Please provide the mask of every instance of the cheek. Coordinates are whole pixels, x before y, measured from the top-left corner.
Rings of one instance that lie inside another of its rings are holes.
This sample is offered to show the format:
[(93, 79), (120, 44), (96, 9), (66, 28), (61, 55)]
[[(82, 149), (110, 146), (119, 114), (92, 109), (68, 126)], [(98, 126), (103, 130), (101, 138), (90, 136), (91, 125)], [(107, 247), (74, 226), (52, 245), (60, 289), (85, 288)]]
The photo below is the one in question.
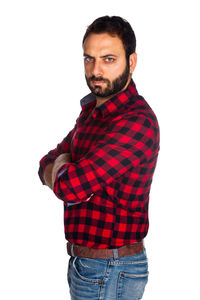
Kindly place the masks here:
[(112, 65), (112, 67), (107, 67), (105, 70), (105, 75), (109, 76), (111, 80), (115, 79), (116, 78), (124, 72), (125, 68), (125, 66), (123, 65), (119, 65), (115, 64), (117, 65)]
[(90, 75), (92, 71), (92, 65), (90, 64), (84, 64), (85, 73), (86, 75)]

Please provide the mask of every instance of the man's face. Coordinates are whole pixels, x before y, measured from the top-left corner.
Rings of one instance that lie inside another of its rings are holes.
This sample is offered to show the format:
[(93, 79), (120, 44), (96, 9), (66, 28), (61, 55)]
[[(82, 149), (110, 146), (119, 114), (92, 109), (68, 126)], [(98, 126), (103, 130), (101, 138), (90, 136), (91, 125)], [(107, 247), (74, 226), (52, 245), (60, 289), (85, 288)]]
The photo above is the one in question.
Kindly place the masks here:
[(112, 36), (106, 33), (100, 34), (90, 34), (85, 41), (83, 46), (84, 54), (84, 58), (85, 74), (87, 83), (92, 93), (99, 97), (107, 97), (115, 94), (121, 91), (125, 86), (128, 81), (130, 73), (128, 64), (127, 64), (124, 47), (121, 39), (117, 36)]

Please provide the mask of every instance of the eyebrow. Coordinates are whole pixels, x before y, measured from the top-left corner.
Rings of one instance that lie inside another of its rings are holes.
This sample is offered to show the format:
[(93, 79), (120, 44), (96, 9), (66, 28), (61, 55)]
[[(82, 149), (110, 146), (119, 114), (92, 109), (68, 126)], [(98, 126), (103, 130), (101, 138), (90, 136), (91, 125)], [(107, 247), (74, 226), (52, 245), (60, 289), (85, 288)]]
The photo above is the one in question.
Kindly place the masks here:
[[(112, 56), (113, 57), (117, 57), (117, 55), (111, 54), (107, 54), (103, 56), (100, 56), (100, 58), (104, 58)], [(90, 55), (86, 53), (83, 54), (84, 58), (86, 55), (88, 57), (93, 58), (95, 58)]]

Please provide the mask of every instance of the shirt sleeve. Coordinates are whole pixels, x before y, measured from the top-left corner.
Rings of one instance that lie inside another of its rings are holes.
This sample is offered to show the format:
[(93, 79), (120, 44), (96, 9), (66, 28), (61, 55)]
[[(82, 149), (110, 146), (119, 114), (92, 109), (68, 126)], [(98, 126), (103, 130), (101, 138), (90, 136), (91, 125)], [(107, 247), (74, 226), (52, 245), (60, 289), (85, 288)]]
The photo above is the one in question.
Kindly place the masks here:
[(62, 142), (58, 144), (56, 148), (50, 151), (41, 159), (39, 165), (40, 163), (38, 174), (43, 184), (45, 184), (43, 176), (45, 168), (49, 163), (53, 163), (55, 160), (60, 154), (70, 152), (70, 148), (71, 140), (73, 136), (74, 132), (76, 128), (76, 124), (75, 126), (68, 134), (63, 140)]
[(155, 122), (149, 117), (143, 116), (132, 116), (125, 120), (121, 120), (111, 128), (107, 130), (103, 138), (97, 144), (90, 148), (90, 151), (85, 156), (75, 163), (67, 163), (60, 168), (57, 174), (54, 184), (54, 192), (58, 198), (67, 202), (80, 202), (84, 201), (100, 189), (107, 185), (111, 184), (117, 177), (121, 176), (128, 171), (133, 170), (133, 173), (135, 167), (151, 159), (155, 153), (157, 146), (158, 127), (156, 130)]

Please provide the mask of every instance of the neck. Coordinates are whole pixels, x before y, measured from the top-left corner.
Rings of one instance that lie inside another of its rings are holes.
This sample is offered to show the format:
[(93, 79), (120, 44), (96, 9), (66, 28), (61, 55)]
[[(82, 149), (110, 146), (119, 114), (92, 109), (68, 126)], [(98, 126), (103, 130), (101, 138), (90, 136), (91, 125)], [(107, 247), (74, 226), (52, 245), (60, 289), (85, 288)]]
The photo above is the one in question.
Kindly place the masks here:
[(111, 95), (107, 97), (98, 97), (97, 95), (96, 100), (96, 106), (100, 105), (102, 104), (116, 95), (121, 92), (125, 90), (128, 86), (131, 80), (131, 73), (129, 77), (129, 78), (126, 84), (123, 89), (119, 92), (115, 94)]

